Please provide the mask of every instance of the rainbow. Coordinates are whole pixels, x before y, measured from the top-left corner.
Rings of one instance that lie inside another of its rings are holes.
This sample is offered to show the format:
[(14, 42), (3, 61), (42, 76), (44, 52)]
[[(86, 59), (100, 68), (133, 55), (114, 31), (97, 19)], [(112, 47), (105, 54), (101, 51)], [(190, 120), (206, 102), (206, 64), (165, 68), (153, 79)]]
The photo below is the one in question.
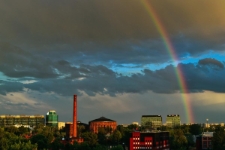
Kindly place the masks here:
[[(143, 4), (148, 13), (155, 25), (157, 29), (161, 36), (167, 50), (170, 56), (174, 62), (178, 61), (178, 58), (176, 54), (175, 49), (172, 44), (172, 43), (169, 38), (169, 36), (166, 31), (166, 30), (160, 20), (156, 13), (151, 5), (150, 1), (146, 0), (141, 0), (140, 2)], [(185, 112), (187, 123), (193, 123), (194, 121), (194, 119), (191, 107), (190, 100), (190, 96), (189, 98), (187, 87), (184, 76), (182, 72), (182, 68), (178, 65), (175, 69), (175, 71), (179, 85), (181, 90), (182, 96), (182, 98), (184, 105)]]

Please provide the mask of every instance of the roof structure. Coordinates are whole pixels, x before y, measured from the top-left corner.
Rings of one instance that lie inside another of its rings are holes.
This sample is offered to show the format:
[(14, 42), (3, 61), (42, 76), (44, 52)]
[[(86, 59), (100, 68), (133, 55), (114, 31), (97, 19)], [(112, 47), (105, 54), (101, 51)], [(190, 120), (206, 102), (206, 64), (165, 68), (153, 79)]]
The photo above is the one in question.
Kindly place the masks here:
[(95, 119), (91, 121), (88, 122), (116, 122), (113, 120), (109, 119), (102, 116), (102, 117)]
[(142, 115), (142, 117), (161, 117), (161, 115)]

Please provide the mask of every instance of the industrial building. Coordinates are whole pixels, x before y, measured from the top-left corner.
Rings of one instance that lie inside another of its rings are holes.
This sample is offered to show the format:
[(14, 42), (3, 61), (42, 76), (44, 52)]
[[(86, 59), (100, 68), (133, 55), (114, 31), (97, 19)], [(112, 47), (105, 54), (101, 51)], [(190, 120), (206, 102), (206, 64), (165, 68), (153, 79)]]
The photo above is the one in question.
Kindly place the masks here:
[(55, 110), (49, 110), (51, 111), (47, 112), (46, 117), (46, 124), (47, 126), (51, 126), (58, 127), (58, 115), (57, 115)]
[(99, 128), (101, 128), (110, 129), (112, 133), (116, 128), (117, 126), (117, 122), (113, 120), (103, 117), (101, 117), (94, 120), (90, 121), (89, 120), (89, 125), (90, 131), (95, 132), (93, 133), (98, 133)]
[(144, 150), (148, 149), (155, 150), (168, 150), (170, 149), (169, 140), (169, 132), (132, 132), (130, 137), (129, 144), (129, 150)]
[(43, 124), (43, 125), (45, 124), (45, 120), (44, 115), (0, 115), (0, 126), (5, 127), (5, 126), (22, 125), (27, 125), (33, 127), (33, 126), (37, 126), (39, 124)]
[(75, 143), (73, 142), (75, 141), (79, 143), (83, 142), (83, 139), (77, 136), (77, 95), (74, 95), (73, 100), (73, 122), (69, 122), (65, 123), (66, 136), (66, 140), (71, 143)]
[(162, 119), (161, 115), (142, 115), (141, 120), (141, 127), (142, 125), (143, 129), (152, 130), (156, 130), (160, 127), (162, 126)]
[(166, 126), (169, 127), (173, 128), (181, 125), (181, 120), (179, 115), (167, 115), (166, 122)]

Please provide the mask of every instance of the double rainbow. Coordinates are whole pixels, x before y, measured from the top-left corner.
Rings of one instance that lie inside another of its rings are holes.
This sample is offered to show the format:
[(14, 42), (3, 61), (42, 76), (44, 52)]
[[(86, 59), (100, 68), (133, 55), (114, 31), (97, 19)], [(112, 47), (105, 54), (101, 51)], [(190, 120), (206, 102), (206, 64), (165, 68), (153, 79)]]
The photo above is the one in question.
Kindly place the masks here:
[[(175, 62), (178, 61), (178, 58), (176, 54), (175, 49), (172, 44), (172, 43), (169, 38), (169, 36), (159, 18), (151, 5), (150, 1), (146, 0), (142, 0), (140, 1), (144, 6), (145, 8), (155, 25), (155, 26), (160, 34), (167, 50), (170, 56)], [(175, 67), (175, 71), (179, 85), (181, 92), (182, 98), (184, 105), (185, 112), (187, 123), (193, 123), (194, 121), (194, 119), (190, 102), (190, 98), (188, 94), (187, 86), (185, 80), (184, 75), (183, 75), (181, 66), (177, 65), (179, 66)]]

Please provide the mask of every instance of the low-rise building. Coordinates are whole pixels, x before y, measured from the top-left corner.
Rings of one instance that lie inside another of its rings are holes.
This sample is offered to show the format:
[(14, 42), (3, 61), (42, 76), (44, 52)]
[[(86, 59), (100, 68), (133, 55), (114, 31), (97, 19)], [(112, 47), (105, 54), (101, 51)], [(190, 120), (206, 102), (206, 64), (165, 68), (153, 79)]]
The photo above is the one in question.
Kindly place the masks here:
[(213, 132), (203, 132), (202, 134), (196, 137), (196, 150), (208, 150), (212, 149), (212, 142), (213, 136)]
[(149, 149), (156, 150), (168, 150), (170, 149), (169, 140), (169, 132), (132, 132), (130, 137), (129, 144), (129, 150), (144, 150)]
[(99, 129), (99, 128), (103, 128), (107, 130), (111, 130), (109, 131), (112, 132), (116, 129), (117, 125), (117, 122), (113, 120), (103, 117), (101, 117), (94, 120), (90, 121), (89, 120), (89, 125), (90, 131), (95, 132), (93, 133), (98, 133)]

